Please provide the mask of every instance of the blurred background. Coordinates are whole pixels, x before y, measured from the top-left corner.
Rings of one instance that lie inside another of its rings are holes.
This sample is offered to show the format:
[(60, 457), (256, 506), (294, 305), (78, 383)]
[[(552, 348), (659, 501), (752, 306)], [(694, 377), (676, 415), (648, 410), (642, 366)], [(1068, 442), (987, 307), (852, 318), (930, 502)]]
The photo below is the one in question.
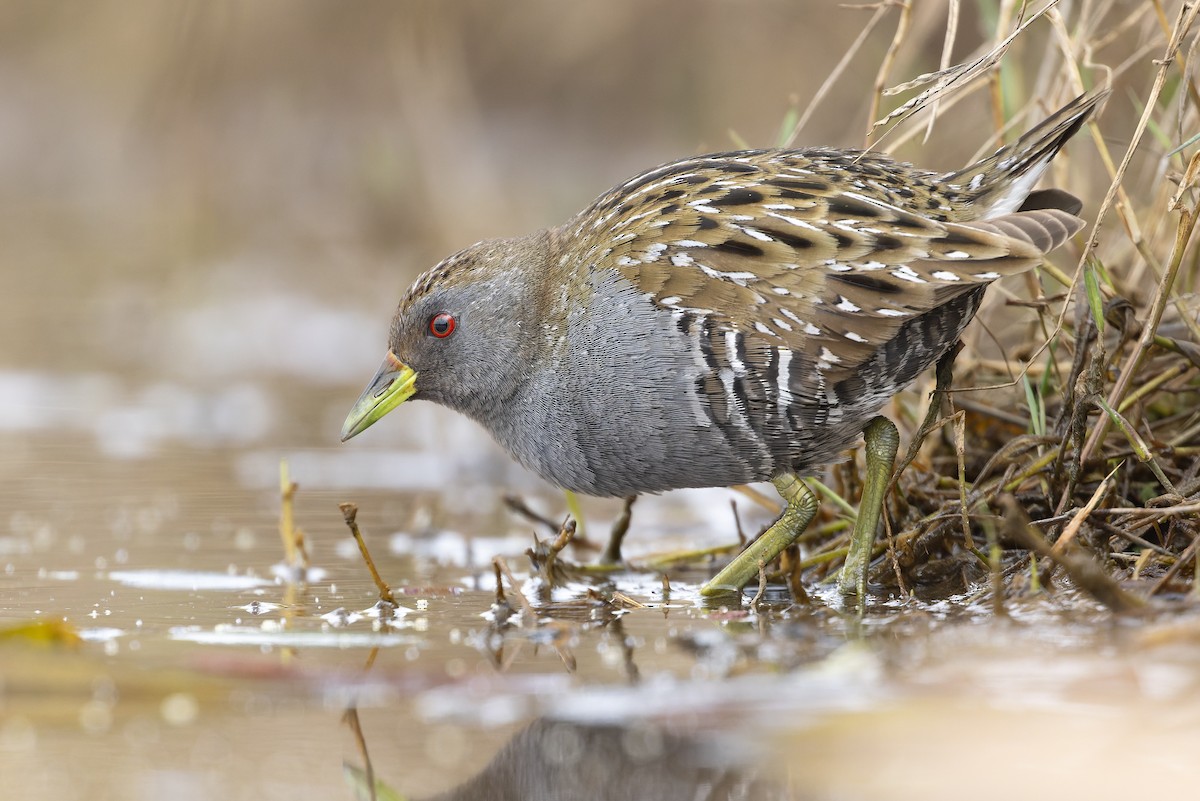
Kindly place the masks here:
[[(427, 534), (454, 525), (479, 536), (531, 529), (501, 512), (503, 491), (522, 491), (555, 517), (563, 512), (561, 496), (518, 468), (473, 423), (428, 404), (413, 404), (345, 446), (337, 442), (344, 415), (382, 358), (394, 303), (413, 278), (453, 251), (485, 238), (519, 234), (560, 223), (614, 184), (658, 163), (701, 152), (776, 144), (861, 35), (864, 40), (794, 140), (797, 145), (863, 146), (875, 84), (896, 28), (894, 8), (857, 7), (824, 0), (505, 0), (358, 1), (1, 0), (0, 5), (0, 599), (0, 623), (48, 613), (75, 621), (108, 607), (112, 626), (165, 625), (188, 613), (211, 625), (229, 618), (228, 598), (188, 610), (169, 598), (114, 596), (103, 569), (144, 567), (264, 572), (278, 557), (279, 459), (286, 456), (301, 488), (297, 510), (318, 561), (328, 561), (344, 531), (337, 501), (358, 500), (367, 532)], [(301, 743), (273, 749), (233, 787), (200, 778), (203, 759), (250, 755), (277, 730), (236, 712), (161, 755), (152, 728), (104, 741), (103, 758), (126, 766), (127, 779), (63, 785), (61, 756), (99, 743), (67, 698), (58, 714), (65, 727), (28, 740), (43, 718), (0, 718), (0, 756), (38, 780), (44, 797), (134, 797), (288, 797), (338, 785)], [(1016, 41), (1001, 70), (1007, 106), (1048, 111), (1074, 93), (1061, 77), (1082, 55), (1069, 42), (1090, 42), (1089, 58), (1119, 69), (1104, 134), (1115, 154), (1123, 151), (1166, 35), (1156, 3), (1061, 3), (1072, 28), (1067, 45), (1044, 20)], [(987, 91), (945, 109), (931, 135), (889, 139), (899, 156), (936, 170), (961, 167), (1000, 137)], [(675, 493), (638, 503), (631, 548), (641, 532), (730, 532), (729, 494)], [(456, 734), (456, 748), (415, 729), (377, 746), (387, 755), (431, 752), (442, 762), (392, 769), (417, 788), (448, 786), (456, 771), (479, 769), (490, 753)], [(920, 0), (886, 80), (890, 86), (939, 68), (950, 4)], [(1020, 2), (963, 2), (951, 63), (982, 52), (1013, 24)], [(1126, 184), (1156, 198), (1174, 189), (1161, 180), (1163, 153), (1186, 125), (1179, 124), (1133, 162)], [(1093, 213), (1109, 182), (1090, 145), (1074, 144), (1072, 186)], [(302, 687), (288, 710), (326, 727), (322, 747), (341, 748), (344, 734)], [(165, 650), (146, 632), (136, 665), (192, 663), (196, 655)], [(177, 766), (179, 773), (138, 783), (139, 757)], [(399, 583), (431, 581), (434, 568), (415, 576), (392, 573)], [(109, 776), (101, 758), (76, 777)], [(1105, 240), (1106, 254), (1131, 251), (1129, 242)], [(459, 615), (478, 623), (475, 606)]]
[[(483, 238), (518, 234), (559, 223), (615, 183), (645, 168), (692, 153), (777, 143), (785, 119), (804, 109), (877, 11), (818, 0), (685, 0), (360, 2), (9, 2), (0, 4), (0, 424), (5, 446), (0, 469), (17, 479), (48, 478), (30, 467), (30, 442), (68, 446), (71, 461), (219, 457), (242, 484), (274, 485), (273, 460), (289, 451), (301, 461), (296, 478), (311, 488), (371, 486), (434, 488), (451, 478), (541, 487), (520, 474), (471, 424), (420, 403), (346, 447), (335, 440), (346, 409), (379, 361), (394, 304), (411, 279), (451, 252)], [(862, 145), (874, 82), (895, 27), (895, 15), (883, 15), (796, 138), (796, 144)], [(962, 166), (994, 135), (984, 92), (945, 112), (929, 143), (908, 139), (899, 154), (935, 169)], [(946, 30), (947, 4), (918, 3), (887, 83), (937, 69)], [(1062, 64), (1047, 24), (1021, 38), (1005, 62), (1011, 103), (1019, 108)], [(1014, 3), (963, 3), (952, 60), (963, 59), (991, 39), (998, 13), (1012, 23)], [(1143, 14), (1140, 26), (1105, 44), (1104, 56), (1117, 63), (1160, 34)], [(400, 448), (435, 453), (425, 460), (368, 458), (367, 453)]]

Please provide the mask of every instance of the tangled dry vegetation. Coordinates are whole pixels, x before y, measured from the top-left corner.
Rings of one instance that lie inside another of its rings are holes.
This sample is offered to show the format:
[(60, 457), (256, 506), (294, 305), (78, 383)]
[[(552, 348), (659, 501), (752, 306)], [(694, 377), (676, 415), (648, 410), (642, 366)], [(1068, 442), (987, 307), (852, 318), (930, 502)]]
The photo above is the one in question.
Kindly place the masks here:
[[(880, 139), (884, 149), (923, 133), (933, 115), (937, 125), (958, 126), (958, 103), (991, 106), (996, 139), (1010, 137), (1072, 96), (1110, 82), (1114, 90), (1105, 110), (1056, 162), (1049, 182), (1082, 198), (1090, 226), (1022, 287), (1017, 281), (996, 284), (952, 365), (942, 364), (930, 404), (934, 378), (899, 397), (888, 412), (911, 445), (892, 486), (872, 581), (904, 595), (939, 598), (981, 586), (997, 605), (1015, 595), (1055, 589), (1063, 576), (1111, 608), (1128, 611), (1166, 600), (1199, 597), (1197, 536), (1200, 530), (1200, 304), (1195, 297), (1198, 255), (1192, 244), (1198, 201), (1200, 98), (1194, 80), (1196, 3), (1098, 1), (1069, 4), (1000, 3), (996, 37), (988, 50), (905, 89), (916, 96), (885, 117), (874, 133), (910, 116)], [(846, 543), (830, 502), (805, 537), (798, 568), (808, 584), (839, 568)], [(890, 61), (904, 47), (909, 5), (881, 5), (873, 21), (897, 19), (895, 39), (880, 68), (877, 89), (890, 83)], [(852, 461), (832, 469), (828, 494), (856, 499), (862, 465)], [(1041, 66), (1020, 75), (1009, 63)]]

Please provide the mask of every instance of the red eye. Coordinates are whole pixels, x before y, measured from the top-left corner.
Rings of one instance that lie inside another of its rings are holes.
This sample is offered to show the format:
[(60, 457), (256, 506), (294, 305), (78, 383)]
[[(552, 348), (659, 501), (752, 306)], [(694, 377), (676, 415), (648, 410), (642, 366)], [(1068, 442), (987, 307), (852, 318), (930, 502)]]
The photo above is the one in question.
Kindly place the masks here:
[(434, 336), (440, 338), (448, 337), (455, 330), (456, 324), (455, 318), (451, 314), (443, 312), (435, 315), (430, 319), (429, 326), (429, 332)]

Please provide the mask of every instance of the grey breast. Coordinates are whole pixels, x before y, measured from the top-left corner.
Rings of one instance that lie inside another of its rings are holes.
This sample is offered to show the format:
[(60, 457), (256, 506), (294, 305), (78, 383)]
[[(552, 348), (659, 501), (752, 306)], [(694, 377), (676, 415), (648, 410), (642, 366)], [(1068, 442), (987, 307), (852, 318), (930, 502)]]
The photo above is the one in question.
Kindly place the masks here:
[(591, 495), (620, 496), (690, 487), (726, 486), (769, 478), (775, 466), (770, 453), (750, 426), (737, 438), (717, 425), (697, 394), (697, 381), (709, 368), (697, 346), (676, 315), (655, 306), (628, 281), (612, 270), (598, 270), (590, 276), (591, 302), (572, 305), (566, 316), (567, 329), (546, 342), (549, 358), (543, 359), (520, 397), (513, 399), (503, 422), (490, 426), (495, 437), (518, 461), (556, 485)]

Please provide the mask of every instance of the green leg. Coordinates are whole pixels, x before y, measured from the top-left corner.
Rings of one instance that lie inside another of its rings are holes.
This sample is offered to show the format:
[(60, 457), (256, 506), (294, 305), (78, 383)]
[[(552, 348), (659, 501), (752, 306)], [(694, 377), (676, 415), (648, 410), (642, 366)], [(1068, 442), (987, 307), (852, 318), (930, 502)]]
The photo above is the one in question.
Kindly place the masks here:
[(866, 478), (849, 549), (839, 579), (839, 590), (843, 596), (856, 595), (860, 598), (865, 597), (867, 570), (871, 557), (875, 535), (899, 443), (898, 431), (891, 421), (878, 415), (870, 421), (864, 430), (866, 449)]
[(779, 554), (797, 539), (817, 513), (817, 498), (801, 479), (793, 474), (784, 474), (772, 482), (786, 503), (786, 507), (779, 519), (765, 532), (701, 589), (701, 596), (714, 596), (738, 592), (749, 582), (759, 574), (760, 566), (771, 563)]

